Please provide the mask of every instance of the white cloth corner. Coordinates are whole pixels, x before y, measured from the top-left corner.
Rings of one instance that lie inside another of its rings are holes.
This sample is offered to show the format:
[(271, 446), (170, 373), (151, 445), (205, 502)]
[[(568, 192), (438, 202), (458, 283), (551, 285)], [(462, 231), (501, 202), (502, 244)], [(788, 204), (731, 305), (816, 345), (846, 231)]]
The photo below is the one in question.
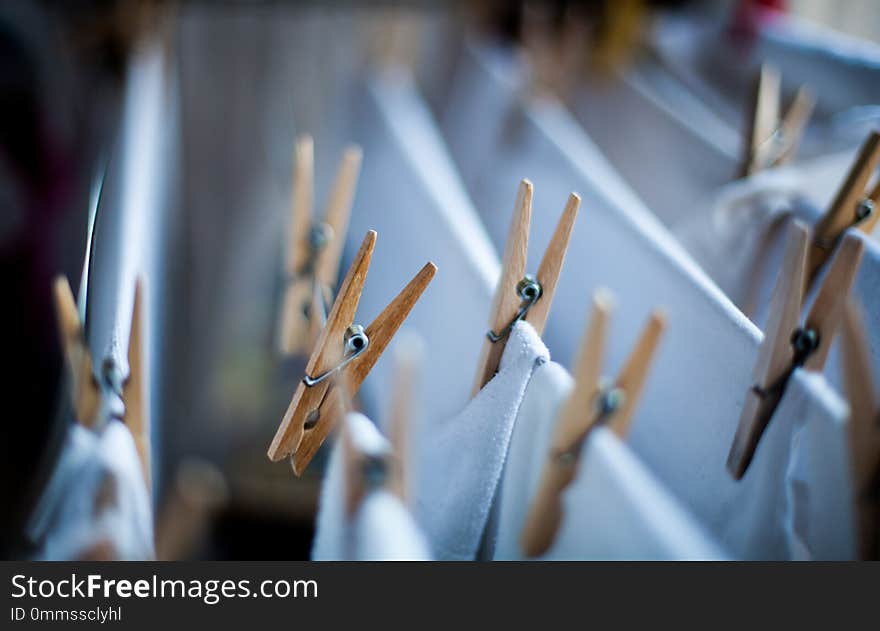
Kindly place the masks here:
[[(631, 450), (606, 429), (598, 427), (584, 445), (580, 470), (576, 479), (563, 495), (564, 517), (554, 545), (540, 560), (621, 559), (722, 559), (727, 557), (695, 521), (638, 460)], [(496, 505), (497, 536), (485, 538), (487, 543), (494, 541), (492, 557), (497, 560), (523, 560), (519, 540), (529, 506), (536, 491), (560, 410), (573, 388), (573, 380), (564, 368), (552, 361), (537, 368), (527, 387), (516, 421)]]
[(437, 558), (443, 560), (474, 560), (477, 554), (503, 468), (514, 423), (527, 385), (536, 367), (549, 360), (549, 353), (532, 326), (522, 321), (515, 325), (508, 338), (498, 373), (491, 379), (459, 414), (439, 422), (423, 423), (416, 437), (418, 471), (415, 496), (415, 512), (418, 521), (425, 531)]
[[(398, 498), (381, 488), (367, 494), (352, 519), (346, 517), (342, 443), (338, 441), (333, 446), (320, 494), (315, 536), (312, 549), (312, 559), (317, 561), (350, 560), (426, 560), (431, 558), (429, 548), (423, 534), (419, 530), (410, 514)], [(389, 453), (390, 445), (374, 424), (363, 414), (351, 412), (343, 419), (355, 449), (367, 455), (382, 456)]]
[(90, 547), (103, 541), (110, 542), (115, 558), (122, 560), (149, 560), (155, 557), (152, 504), (144, 480), (134, 441), (126, 425), (112, 419), (99, 435), (76, 424), (70, 428), (61, 457), (29, 529), (31, 538), (40, 544), (35, 558), (47, 560), (73, 560), (87, 552)]

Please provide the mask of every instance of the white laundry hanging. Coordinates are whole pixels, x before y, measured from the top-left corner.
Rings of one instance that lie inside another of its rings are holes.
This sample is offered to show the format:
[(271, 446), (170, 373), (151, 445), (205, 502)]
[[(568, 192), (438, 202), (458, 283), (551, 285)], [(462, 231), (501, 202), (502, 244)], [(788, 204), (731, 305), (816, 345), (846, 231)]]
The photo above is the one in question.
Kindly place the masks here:
[(134, 441), (128, 429), (119, 421), (111, 420), (99, 435), (77, 424), (70, 427), (60, 459), (29, 526), (29, 536), (39, 546), (35, 558), (50, 560), (74, 560), (99, 542), (109, 542), (115, 558), (122, 560), (151, 560), (154, 556), (153, 511)]
[(546, 348), (530, 324), (521, 321), (514, 326), (508, 337), (498, 372), (459, 413), (449, 418), (421, 424), (415, 438), (416, 453), (415, 512), (418, 521), (425, 531), (437, 558), (443, 560), (474, 560), (477, 555), (503, 468), (514, 423), (525, 390), (534, 370), (549, 358)]
[[(338, 439), (333, 448), (322, 486), (312, 552), (312, 560), (429, 560), (431, 556), (427, 541), (401, 500), (384, 488), (367, 492), (355, 514), (350, 518), (346, 515), (344, 478), (343, 445)], [(343, 419), (354, 449), (366, 455), (380, 457), (389, 454), (390, 445), (371, 421), (361, 413), (349, 413)]]
[[(421, 408), (428, 423), (454, 415), (467, 403), (473, 382), (470, 367), (476, 367), (494, 288), (500, 272), (498, 257), (464, 189), (429, 112), (406, 70), (391, 70), (386, 74), (369, 76), (359, 88), (360, 109), (352, 136), (364, 147), (364, 164), (351, 217), (346, 254), (350, 259), (366, 231), (374, 228), (379, 236), (357, 315), (365, 326), (429, 259), (437, 265), (438, 273), (408, 317), (405, 328), (419, 334), (429, 350), (429, 359), (423, 368)], [(382, 357), (377, 363), (362, 388), (365, 409), (376, 410), (380, 403), (378, 393), (391, 392), (392, 360)]]
[[(596, 428), (582, 447), (577, 477), (563, 494), (563, 518), (554, 543), (539, 560), (636, 559), (723, 559), (727, 557), (694, 520), (639, 461), (630, 449), (605, 428)], [(537, 368), (528, 384), (515, 424), (504, 472), (485, 541), (485, 553), (495, 560), (523, 560), (520, 539), (529, 506), (535, 495), (560, 410), (573, 387), (572, 378), (559, 363), (547, 362)]]
[[(488, 140), (493, 148), (471, 193), (496, 245), (503, 244), (512, 211), (515, 191), (511, 177), (528, 176), (534, 183), (531, 241), (540, 247), (548, 241), (567, 194), (571, 189), (581, 194), (584, 204), (575, 226), (544, 337), (555, 358), (568, 365), (589, 306), (586, 297), (602, 285), (612, 290), (619, 300), (607, 350), (611, 371), (620, 365), (630, 350), (631, 338), (625, 332), (638, 330), (647, 314), (658, 305), (667, 311), (668, 326), (632, 423), (629, 445), (654, 474), (679, 498), (733, 556), (751, 558), (787, 558), (790, 549), (776, 508), (784, 487), (783, 474), (790, 444), (787, 435), (779, 440), (783, 448), (768, 465), (783, 465), (762, 477), (754, 473), (737, 483), (727, 473), (725, 462), (747, 392), (761, 334), (705, 274), (665, 228), (616, 177), (607, 177), (610, 168), (568, 112), (554, 100), (517, 101), (503, 134)], [(812, 392), (813, 382), (804, 394), (821, 414), (836, 415), (827, 403), (837, 395)], [(790, 423), (778, 422), (777, 431), (792, 431)], [(538, 261), (529, 259), (528, 269), (536, 269)], [(757, 459), (771, 458), (765, 453), (758, 453)]]
[[(793, 166), (770, 170), (722, 188), (708, 211), (699, 215), (676, 234), (682, 243), (729, 297), (761, 327), (766, 320), (772, 290), (781, 262), (784, 245), (785, 223), (791, 216), (801, 219), (808, 225), (815, 225), (829, 202), (819, 205), (815, 201), (818, 195), (803, 192), (808, 183), (818, 191), (817, 181), (824, 175), (825, 188), (832, 196), (843, 179), (851, 161), (844, 166), (839, 160), (820, 160), (806, 167)], [(880, 279), (880, 230), (875, 230), (871, 237), (856, 230), (849, 230), (865, 243), (864, 253), (851, 292), (863, 310), (866, 322), (876, 322), (880, 317), (880, 295), (877, 290)], [(830, 382), (843, 391), (839, 347), (834, 343), (824, 372)], [(875, 373), (880, 375), (880, 329), (868, 326), (865, 331), (868, 342), (868, 350)], [(822, 279), (821, 274), (814, 284), (814, 293)], [(807, 296), (807, 307), (813, 296)]]

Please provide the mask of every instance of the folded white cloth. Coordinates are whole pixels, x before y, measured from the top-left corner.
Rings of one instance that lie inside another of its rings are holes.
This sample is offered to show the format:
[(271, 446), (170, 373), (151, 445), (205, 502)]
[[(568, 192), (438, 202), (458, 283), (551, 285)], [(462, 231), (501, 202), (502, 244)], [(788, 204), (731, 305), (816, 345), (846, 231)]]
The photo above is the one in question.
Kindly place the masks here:
[(418, 521), (426, 533), (437, 558), (443, 560), (472, 560), (476, 558), (502, 471), (514, 423), (525, 389), (536, 367), (549, 359), (546, 348), (530, 324), (518, 321), (509, 335), (498, 372), (464, 408), (459, 414), (445, 420), (423, 423), (416, 436), (417, 470), (415, 490), (415, 512)]
[[(687, 512), (639, 461), (632, 451), (605, 428), (597, 428), (584, 444), (578, 476), (563, 495), (563, 520), (553, 546), (539, 559), (548, 560), (621, 559), (722, 559), (727, 557)], [(493, 544), (490, 556), (498, 560), (523, 560), (519, 540), (530, 504), (535, 495), (560, 410), (574, 385), (570, 375), (557, 363), (549, 362), (537, 368), (527, 387), (516, 422), (494, 512), (497, 537), (486, 536), (486, 547)]]
[(30, 537), (40, 546), (35, 558), (50, 560), (69, 560), (78, 558), (95, 545), (104, 542), (109, 543), (115, 558), (122, 560), (149, 560), (155, 557), (152, 507), (133, 438), (126, 426), (112, 419), (99, 435), (78, 425), (73, 425), (70, 429), (63, 452), (29, 528)]
[[(337, 440), (333, 447), (322, 486), (312, 551), (312, 560), (426, 560), (431, 558), (428, 544), (408, 511), (396, 496), (381, 488), (367, 493), (355, 514), (349, 520), (345, 508), (345, 486), (342, 442)], [(361, 413), (351, 412), (343, 419), (354, 449), (369, 456), (383, 456), (389, 453), (390, 445), (371, 421)]]

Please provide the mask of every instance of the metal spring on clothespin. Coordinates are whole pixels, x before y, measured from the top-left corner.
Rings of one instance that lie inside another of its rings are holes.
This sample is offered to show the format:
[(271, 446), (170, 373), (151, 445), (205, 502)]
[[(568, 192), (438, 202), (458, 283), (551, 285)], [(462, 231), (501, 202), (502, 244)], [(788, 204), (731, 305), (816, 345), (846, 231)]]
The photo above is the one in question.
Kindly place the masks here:
[(509, 323), (499, 333), (489, 330), (486, 335), (489, 340), (494, 343), (499, 341), (507, 337), (516, 323), (524, 318), (530, 309), (541, 297), (543, 293), (543, 289), (541, 285), (534, 276), (527, 274), (518, 283), (516, 289), (517, 293), (522, 300), (519, 310)]
[(366, 350), (369, 345), (369, 339), (363, 326), (358, 324), (353, 324), (346, 330), (344, 338), (344, 352), (342, 360), (334, 367), (323, 372), (316, 377), (312, 377), (306, 373), (302, 380), (306, 387), (312, 387), (322, 382), (338, 371), (342, 369)]
[[(602, 385), (595, 399), (594, 403), (595, 421), (594, 426), (600, 426), (605, 424), (614, 414), (618, 410), (622, 407), (626, 400), (626, 392), (621, 388), (607, 383)], [(578, 444), (576, 447), (555, 453), (556, 458), (559, 463), (565, 466), (573, 464), (577, 462), (580, 445)]]

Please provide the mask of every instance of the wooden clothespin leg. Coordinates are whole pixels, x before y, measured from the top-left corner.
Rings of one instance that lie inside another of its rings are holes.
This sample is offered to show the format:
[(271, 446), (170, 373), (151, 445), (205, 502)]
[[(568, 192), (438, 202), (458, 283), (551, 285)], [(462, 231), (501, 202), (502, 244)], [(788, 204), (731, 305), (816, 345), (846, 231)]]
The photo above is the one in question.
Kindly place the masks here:
[(626, 437), (634, 410), (640, 397), (649, 368), (665, 326), (665, 316), (658, 310), (652, 314), (646, 327), (613, 386), (607, 388), (601, 381), (601, 366), (612, 303), (611, 295), (604, 289), (595, 293), (590, 323), (579, 353), (575, 371), (575, 385), (560, 414), (551, 444), (551, 448), (543, 467), (538, 489), (529, 508), (520, 541), (522, 549), (527, 556), (537, 556), (547, 551), (554, 541), (563, 517), (561, 494), (576, 477), (582, 446), (590, 431), (602, 424), (607, 424), (622, 440)]
[(331, 375), (341, 372), (353, 397), (361, 384), (433, 277), (436, 269), (433, 263), (427, 263), (401, 292), (365, 330), (353, 322), (375, 244), (376, 232), (369, 231), (348, 271), (306, 368), (306, 375), (297, 388), (280, 426), (269, 447), (268, 456), (274, 462), (290, 454), (294, 471), (298, 476), (303, 472), (339, 417), (341, 401), (339, 388), (332, 387)]
[(77, 422), (87, 427), (93, 427), (98, 415), (100, 403), (100, 393), (94, 376), (92, 359), (83, 335), (83, 330), (69, 283), (65, 277), (60, 276), (55, 279), (53, 291), (55, 308), (59, 331), (70, 380), (70, 386), (73, 409)]
[(756, 86), (753, 106), (750, 110), (741, 176), (745, 177), (763, 169), (789, 162), (795, 154), (801, 138), (815, 106), (815, 96), (807, 86), (801, 86), (784, 116), (780, 119), (781, 78), (778, 72), (771, 66), (763, 64)]
[(845, 237), (802, 327), (798, 326), (805, 284), (809, 233), (803, 225), (794, 220), (789, 226), (783, 263), (771, 298), (771, 313), (753, 372), (754, 384), (747, 395), (727, 461), (728, 470), (735, 479), (740, 479), (745, 473), (756, 451), (758, 443), (784, 394), (789, 378), (796, 368), (801, 367), (816, 371), (822, 370), (841, 319), (846, 298), (855, 276), (864, 246), (856, 237)]
[(143, 277), (136, 280), (129, 339), (128, 354), (129, 374), (124, 384), (122, 396), (125, 408), (124, 420), (134, 439), (140, 460), (147, 489), (151, 489), (151, 427), (149, 403), (148, 374), (145, 363), (145, 355), (148, 344), (147, 324), (144, 283)]
[(525, 273), (531, 215), (533, 186), (530, 181), (523, 179), (520, 185), (502, 261), (501, 277), (494, 296), (487, 337), (484, 341), (473, 391), (474, 396), (495, 375), (505, 348), (507, 338), (515, 323), (522, 319), (533, 325), (538, 334), (542, 334), (549, 312), (580, 203), (580, 197), (572, 192), (534, 278)]
[(852, 298), (847, 304), (841, 335), (845, 393), (850, 406), (849, 431), (851, 463), (860, 558), (865, 560), (880, 558), (880, 494), (880, 404), (875, 389), (875, 382), (868, 351), (868, 346), (861, 314)]
[(856, 227), (867, 235), (871, 233), (880, 217), (880, 209), (876, 209), (880, 196), (880, 180), (875, 184), (869, 193), (867, 190), (871, 177), (880, 163), (880, 133), (873, 131), (864, 142), (856, 159), (827, 211), (817, 223), (814, 232), (814, 239), (810, 249), (808, 267), (810, 283), (816, 278), (820, 269), (831, 256), (835, 247), (849, 227)]
[(332, 300), (332, 288), (335, 284), (340, 259), (345, 240), (353, 197), (361, 165), (362, 153), (359, 147), (353, 145), (347, 148), (340, 163), (328, 200), (323, 221), (313, 221), (312, 212), (314, 197), (314, 165), (313, 142), (310, 136), (304, 136), (296, 142), (294, 161), (294, 188), (291, 200), (291, 214), (285, 270), (288, 278), (279, 319), (279, 350), (284, 356), (305, 352), (314, 345), (321, 328), (314, 320), (311, 305), (317, 287), (325, 305)]

